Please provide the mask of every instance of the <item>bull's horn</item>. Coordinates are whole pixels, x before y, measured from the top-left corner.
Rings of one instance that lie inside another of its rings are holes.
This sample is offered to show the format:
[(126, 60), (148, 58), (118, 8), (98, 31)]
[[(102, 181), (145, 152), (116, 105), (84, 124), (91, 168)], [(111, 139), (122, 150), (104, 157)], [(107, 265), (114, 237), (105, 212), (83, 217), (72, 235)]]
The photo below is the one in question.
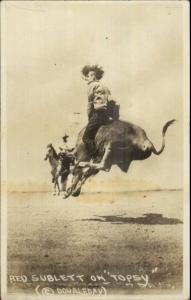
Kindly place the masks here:
[(165, 147), (165, 135), (168, 128), (168, 127), (176, 121), (175, 119), (168, 121), (164, 126), (162, 132), (162, 139), (163, 137), (161, 149), (158, 151), (155, 149), (154, 145), (151, 146), (153, 146), (152, 148), (152, 152), (157, 155), (160, 155), (163, 151)]

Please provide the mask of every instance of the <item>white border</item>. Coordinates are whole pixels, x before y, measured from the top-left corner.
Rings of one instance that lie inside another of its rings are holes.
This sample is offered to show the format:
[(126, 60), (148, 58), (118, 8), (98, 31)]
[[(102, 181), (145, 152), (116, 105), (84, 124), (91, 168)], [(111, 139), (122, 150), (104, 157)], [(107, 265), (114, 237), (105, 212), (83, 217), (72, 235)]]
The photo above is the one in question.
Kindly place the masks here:
[(6, 117), (6, 52), (4, 40), (5, 32), (5, 7), (6, 3), (1, 1), (1, 300), (5, 300), (7, 296), (7, 163), (6, 165), (7, 157), (6, 148), (7, 140)]
[[(188, 238), (189, 224), (189, 170), (188, 166), (189, 158), (189, 84), (189, 55), (190, 51), (189, 46), (189, 1), (153, 1), (153, 5), (162, 2), (166, 4), (173, 2), (182, 5), (183, 15), (183, 75), (184, 93), (183, 98), (184, 114), (185, 118), (184, 123), (183, 141), (184, 151), (184, 164), (183, 169), (184, 179), (183, 177), (184, 185), (184, 230), (183, 234), (184, 240), (183, 244), (184, 246), (184, 270), (183, 289), (183, 293), (178, 295), (169, 294), (153, 295), (147, 294), (131, 295), (133, 294), (121, 295), (118, 294), (114, 295), (102, 296), (101, 299), (107, 299), (113, 300), (120, 299), (135, 299), (140, 300), (144, 299), (179, 300), (189, 300), (189, 280), (190, 276), (189, 261), (189, 236)], [(1, 201), (1, 278), (1, 300), (17, 300), (15, 299), (24, 300), (31, 300), (43, 298), (54, 300), (55, 299), (86, 299), (90, 296), (83, 296), (83, 297), (72, 295), (62, 296), (40, 297), (23, 294), (21, 295), (7, 295), (7, 186), (6, 145), (7, 141), (6, 122), (6, 47), (4, 42), (5, 32), (5, 16), (6, 1), (2, 1), (1, 4)], [(143, 5), (145, 3), (151, 3), (152, 0), (148, 1), (138, 1), (128, 2), (128, 5), (133, 5), (133, 3), (139, 3)], [(91, 1), (91, 3), (104, 2), (112, 3), (116, 2), (118, 3), (123, 3), (126, 1)], [(89, 1), (80, 1), (67, 1), (71, 3), (90, 3)], [(100, 299), (100, 298), (94, 296), (93, 299)], [(24, 2), (22, 1), (16, 1), (17, 3)], [(7, 3), (14, 2), (14, 1), (8, 1)], [(36, 1), (40, 3), (45, 1)]]
[(190, 279), (189, 243), (189, 229), (190, 217), (189, 213), (190, 203), (190, 196), (189, 198), (190, 190), (190, 181), (189, 179), (190, 175), (189, 168), (190, 164), (189, 153), (189, 144), (190, 146), (189, 133), (190, 129), (189, 128), (190, 112), (189, 114), (190, 108), (190, 101), (189, 103), (190, 95), (190, 82), (189, 77), (190, 65), (189, 61), (190, 55), (189, 57), (190, 52), (189, 43), (189, 26), (190, 22), (189, 7), (189, 2), (184, 2), (183, 5), (183, 88), (183, 112), (185, 117), (183, 129), (183, 142), (184, 150), (183, 154), (184, 156), (183, 175), (184, 197), (183, 232), (183, 291), (184, 299), (189, 299), (190, 293), (189, 287)]

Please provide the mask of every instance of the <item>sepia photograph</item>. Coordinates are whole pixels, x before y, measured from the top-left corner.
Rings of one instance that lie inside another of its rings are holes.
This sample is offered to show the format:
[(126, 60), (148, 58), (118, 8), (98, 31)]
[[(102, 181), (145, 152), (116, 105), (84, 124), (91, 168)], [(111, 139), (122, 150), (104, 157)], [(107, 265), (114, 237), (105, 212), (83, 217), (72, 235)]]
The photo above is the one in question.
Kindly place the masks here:
[(189, 5), (187, 1), (97, 1), (1, 1), (1, 296), (1, 300), (56, 299), (136, 299), (189, 300), (189, 295), (189, 229), (189, 75), (189, 37)]

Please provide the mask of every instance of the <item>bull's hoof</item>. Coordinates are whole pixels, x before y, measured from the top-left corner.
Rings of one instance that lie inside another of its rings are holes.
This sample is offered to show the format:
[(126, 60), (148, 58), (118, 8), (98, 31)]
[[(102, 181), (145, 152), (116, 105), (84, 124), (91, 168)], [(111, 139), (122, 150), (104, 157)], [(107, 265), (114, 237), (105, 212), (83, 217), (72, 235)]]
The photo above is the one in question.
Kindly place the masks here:
[(65, 199), (69, 197), (71, 195), (69, 193), (65, 192), (63, 195), (63, 199)]
[(80, 189), (77, 190), (71, 194), (73, 195), (71, 196), (75, 197), (79, 196), (80, 192)]
[(68, 188), (63, 194), (63, 199), (64, 199), (68, 198), (71, 194), (71, 188)]

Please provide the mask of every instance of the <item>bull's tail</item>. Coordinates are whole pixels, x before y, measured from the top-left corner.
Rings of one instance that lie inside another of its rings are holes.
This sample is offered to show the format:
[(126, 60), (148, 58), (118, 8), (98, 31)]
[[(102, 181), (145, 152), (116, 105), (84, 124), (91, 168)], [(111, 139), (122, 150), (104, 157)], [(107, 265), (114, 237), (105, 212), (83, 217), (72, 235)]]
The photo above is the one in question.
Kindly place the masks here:
[(165, 135), (168, 128), (168, 127), (176, 121), (175, 119), (168, 121), (164, 126), (162, 132), (162, 144), (161, 149), (157, 151), (154, 146), (155, 145), (151, 145), (153, 146), (152, 148), (152, 152), (156, 155), (160, 155), (163, 151), (165, 147)]

